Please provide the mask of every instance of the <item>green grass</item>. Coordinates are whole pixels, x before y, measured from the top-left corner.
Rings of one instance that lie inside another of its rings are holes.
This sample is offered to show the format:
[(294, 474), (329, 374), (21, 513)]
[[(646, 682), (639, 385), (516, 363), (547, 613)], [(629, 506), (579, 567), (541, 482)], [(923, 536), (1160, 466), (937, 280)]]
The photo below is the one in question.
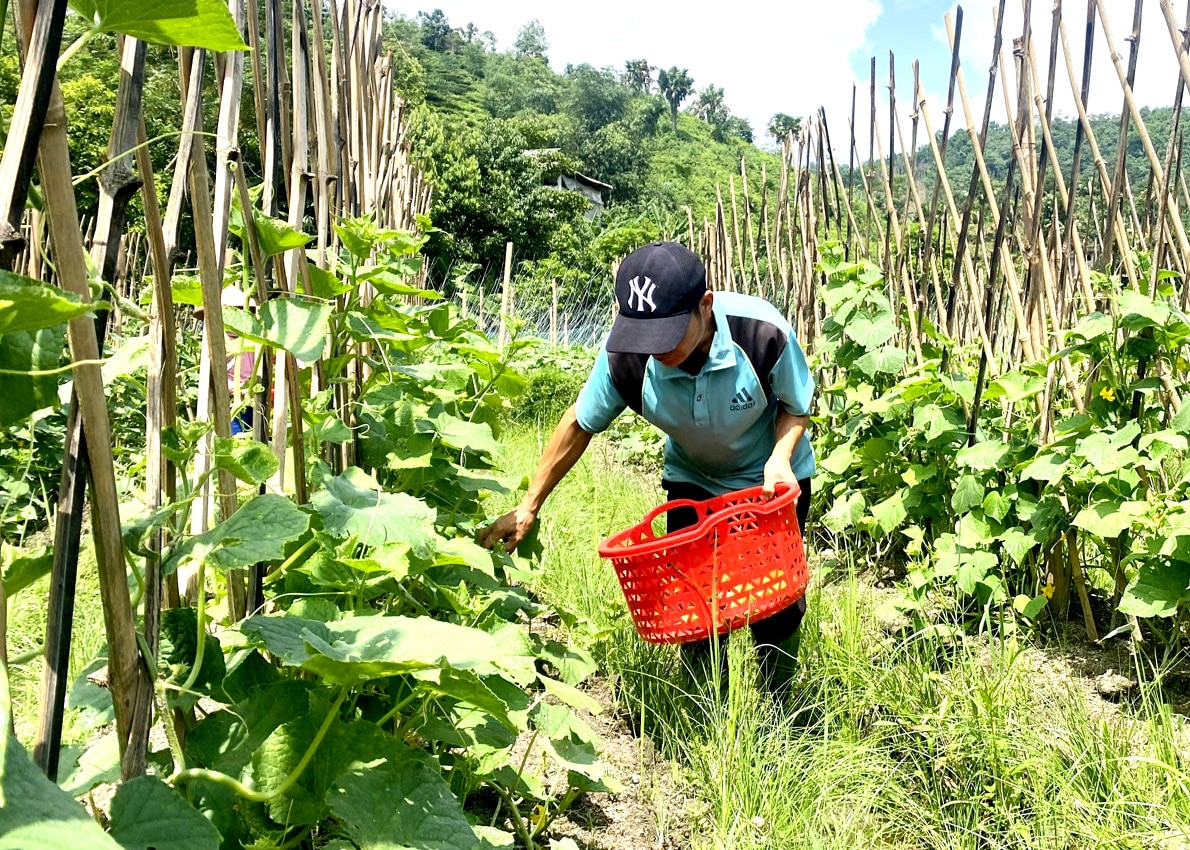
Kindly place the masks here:
[[(1170, 712), (1156, 686), (1142, 682), (1138, 701), (1120, 710), (1086, 695), (1074, 678), (1043, 674), (1055, 657), (1022, 640), (947, 639), (931, 634), (886, 634), (875, 612), (884, 598), (863, 579), (863, 564), (847, 563), (826, 577), (819, 566), (803, 631), (800, 672), (787, 703), (778, 706), (756, 686), (755, 664), (746, 629), (731, 636), (727, 669), (700, 681), (683, 669), (675, 649), (645, 644), (632, 630), (613, 571), (596, 556), (598, 540), (635, 522), (662, 499), (655, 476), (615, 465), (598, 440), (541, 512), (546, 558), (539, 592), (556, 606), (575, 614), (596, 639), (592, 648), (640, 731), (652, 736), (661, 753), (680, 762), (700, 808), (691, 817), (695, 848), (1094, 848), (1189, 847), (1190, 839), (1190, 749), (1184, 718)], [(506, 440), (515, 470), (531, 470), (544, 435), (521, 432)]]
[[(96, 657), (105, 645), (103, 615), (99, 599), (98, 581), (93, 550), (89, 538), (83, 541), (80, 551), (70, 658), (70, 684)], [(8, 602), (8, 649), (10, 658), (26, 656), (44, 645), (49, 579), (45, 578), (24, 589)], [(42, 657), (40, 653), (29, 662), (10, 668), (10, 684), (17, 738), (31, 751), (36, 731), (41, 700)], [(63, 744), (83, 744), (94, 726), (88, 722), (82, 722), (77, 712), (67, 711), (63, 731)]]

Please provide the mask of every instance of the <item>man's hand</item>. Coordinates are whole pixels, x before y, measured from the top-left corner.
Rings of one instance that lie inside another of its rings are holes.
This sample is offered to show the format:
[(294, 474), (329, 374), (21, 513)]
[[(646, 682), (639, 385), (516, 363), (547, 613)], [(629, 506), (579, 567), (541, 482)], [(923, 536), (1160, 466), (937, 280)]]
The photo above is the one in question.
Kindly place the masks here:
[(792, 470), (789, 458), (771, 457), (764, 467), (763, 496), (766, 500), (774, 497), (776, 493), (777, 484), (786, 484), (796, 493), (800, 492), (798, 481)]
[(493, 549), (497, 542), (502, 542), (506, 552), (513, 553), (531, 530), (536, 520), (536, 513), (519, 507), (496, 519), (492, 524), (480, 529), (477, 533), (477, 543), (487, 549)]

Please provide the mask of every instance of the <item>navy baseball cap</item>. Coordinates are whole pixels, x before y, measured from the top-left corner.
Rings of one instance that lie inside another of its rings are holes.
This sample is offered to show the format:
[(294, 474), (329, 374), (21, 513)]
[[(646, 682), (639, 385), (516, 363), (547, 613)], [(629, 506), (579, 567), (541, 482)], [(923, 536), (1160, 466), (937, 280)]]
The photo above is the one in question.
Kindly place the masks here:
[(613, 353), (663, 354), (676, 348), (685, 334), (690, 316), (707, 290), (706, 272), (701, 260), (690, 250), (677, 242), (657, 242), (645, 246), (628, 255), (620, 265), (616, 279), (615, 290), (619, 311), (608, 338), (606, 348)]

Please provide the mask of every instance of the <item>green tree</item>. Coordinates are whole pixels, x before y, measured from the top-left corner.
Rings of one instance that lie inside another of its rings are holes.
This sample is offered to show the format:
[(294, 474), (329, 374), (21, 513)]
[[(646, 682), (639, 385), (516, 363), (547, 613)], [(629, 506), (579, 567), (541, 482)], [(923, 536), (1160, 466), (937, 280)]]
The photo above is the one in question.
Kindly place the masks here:
[(690, 76), (687, 69), (679, 69), (676, 65), (666, 70), (661, 70), (658, 74), (658, 86), (670, 109), (672, 130), (677, 133), (677, 113), (680, 106), (693, 91), (694, 81)]
[(629, 93), (616, 79), (612, 71), (606, 69), (598, 70), (587, 64), (566, 68), (566, 77), (569, 84), (569, 92), (566, 101), (567, 111), (579, 125), (589, 132), (593, 132), (604, 126), (621, 120), (625, 115), (630, 97)]
[(636, 59), (625, 62), (625, 68), (624, 83), (632, 90), (646, 95), (651, 89), (654, 81), (652, 75), (655, 68), (644, 59)]
[(422, 43), (427, 49), (441, 52), (447, 49), (452, 30), (447, 17), (442, 9), (436, 9), (431, 12), (418, 12), (416, 18), (420, 26)]
[(724, 101), (724, 88), (709, 85), (701, 91), (691, 108), (691, 112), (701, 120), (714, 126), (725, 124), (729, 113)]
[(770, 120), (766, 131), (768, 135), (772, 136), (778, 145), (782, 145), (787, 136), (791, 135), (796, 140), (800, 139), (802, 118), (794, 117), (784, 113), (776, 113)]
[(513, 53), (519, 57), (531, 57), (546, 60), (549, 46), (544, 28), (537, 19), (533, 19), (521, 27), (514, 43)]

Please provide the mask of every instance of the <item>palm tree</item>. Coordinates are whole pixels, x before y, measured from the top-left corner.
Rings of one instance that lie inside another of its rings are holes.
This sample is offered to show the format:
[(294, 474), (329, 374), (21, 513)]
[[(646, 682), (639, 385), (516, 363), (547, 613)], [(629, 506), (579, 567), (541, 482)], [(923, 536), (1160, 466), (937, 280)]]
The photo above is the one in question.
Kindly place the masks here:
[(653, 82), (652, 72), (656, 69), (644, 59), (628, 60), (625, 64), (626, 73), (624, 78), (629, 87), (639, 92), (646, 93), (651, 89)]
[(791, 135), (794, 141), (799, 140), (801, 135), (801, 125), (802, 119), (793, 117), (784, 113), (776, 113), (771, 119), (767, 128), (767, 133), (774, 138), (778, 145), (783, 144), (787, 136)]
[(710, 84), (700, 92), (696, 101), (690, 110), (695, 116), (708, 123), (717, 126), (726, 122), (729, 113), (724, 104), (724, 89)]
[(680, 105), (690, 94), (693, 90), (693, 79), (689, 76), (688, 69), (680, 69), (674, 65), (670, 69), (658, 71), (658, 87), (670, 108), (672, 129), (677, 133), (677, 112)]

